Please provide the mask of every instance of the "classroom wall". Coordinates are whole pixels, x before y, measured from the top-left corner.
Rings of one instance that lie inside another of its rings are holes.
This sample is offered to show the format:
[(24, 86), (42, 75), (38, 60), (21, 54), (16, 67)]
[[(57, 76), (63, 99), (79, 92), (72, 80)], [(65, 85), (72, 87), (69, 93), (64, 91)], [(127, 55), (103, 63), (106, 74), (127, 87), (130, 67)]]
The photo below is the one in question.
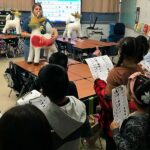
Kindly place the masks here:
[[(96, 28), (98, 28), (97, 32), (101, 30), (99, 29), (102, 29), (104, 36), (103, 34), (102, 38), (107, 38), (109, 34), (109, 24), (118, 22), (119, 14), (117, 13), (82, 13), (81, 26), (82, 24), (82, 32), (83, 36), (87, 36), (87, 27), (89, 27), (91, 23), (92, 26), (94, 22), (94, 20), (97, 16), (98, 17), (95, 27)], [(22, 12), (21, 21), (22, 23), (30, 16), (31, 12), (29, 11), (24, 11)], [(100, 34), (90, 34), (90, 37), (89, 38), (93, 39), (100, 40), (101, 36)], [(57, 27), (57, 26), (61, 27), (59, 23), (59, 26), (58, 23), (53, 23), (54, 27), (58, 28)], [(63, 22), (62, 26), (65, 30), (65, 25)], [(63, 34), (63, 30), (58, 34), (62, 35)], [(91, 21), (90, 19), (91, 16)], [(88, 31), (91, 32), (93, 31)]]
[[(149, 10), (150, 6), (150, 0), (137, 0), (136, 3), (136, 7), (140, 7), (140, 11), (139, 22), (144, 23), (146, 23), (150, 25), (150, 17), (148, 17), (150, 13), (150, 8)], [(137, 36), (141, 34), (142, 33), (139, 33), (135, 32), (133, 28), (127, 27), (126, 28), (125, 36)], [(134, 19), (133, 21), (135, 21)]]
[[(86, 3), (85, 5), (82, 5), (82, 16), (81, 20), (83, 36), (87, 36), (87, 33), (86, 28), (90, 26), (90, 23), (92, 26), (94, 22), (96, 17), (98, 18), (95, 27), (101, 29), (101, 27), (104, 34), (102, 38), (107, 38), (109, 30), (109, 24), (118, 22), (119, 16), (118, 9), (118, 5), (113, 5), (118, 2), (118, 0), (82, 0), (82, 4)], [(31, 2), (32, 4), (34, 0), (28, 0), (24, 3), (28, 3), (27, 8), (25, 7), (25, 11), (23, 11), (23, 7), (25, 6), (23, 3), (25, 1), (21, 0), (15, 0), (15, 5), (12, 5), (12, 1), (10, 0), (0, 0), (0, 8), (3, 9), (7, 9), (11, 8), (10, 7), (17, 8), (22, 11), (22, 18), (21, 16), (22, 24), (30, 14), (30, 12), (26, 10), (31, 10)], [(101, 35), (99, 34), (91, 34), (90, 37), (91, 38), (99, 40), (101, 37)], [(109, 5), (112, 7), (107, 8), (107, 4), (109, 3), (109, 4), (111, 3), (112, 5)], [(87, 6), (87, 1), (91, 1), (88, 4), (91, 4), (92, 1), (92, 5), (88, 5)], [(30, 1), (30, 6), (29, 4)], [(89, 8), (86, 7), (88, 6)], [(57, 29), (57, 24), (56, 27)], [(9, 6), (9, 8), (7, 7)], [(55, 28), (55, 25), (54, 26)]]

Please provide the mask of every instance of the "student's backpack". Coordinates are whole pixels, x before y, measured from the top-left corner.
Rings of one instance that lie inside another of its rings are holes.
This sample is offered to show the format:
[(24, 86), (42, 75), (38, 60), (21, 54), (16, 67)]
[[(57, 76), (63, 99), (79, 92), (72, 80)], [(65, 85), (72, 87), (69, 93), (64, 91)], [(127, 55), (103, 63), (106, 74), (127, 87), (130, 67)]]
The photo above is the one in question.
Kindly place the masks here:
[(23, 77), (23, 75), (20, 69), (19, 71), (19, 67), (18, 69), (17, 66), (11, 61), (9, 62), (9, 66), (6, 70), (4, 74), (4, 78), (8, 81), (8, 87), (12, 88), (13, 89), (18, 92), (20, 92), (23, 84), (24, 84)]
[(8, 83), (8, 87), (11, 87), (9, 88), (16, 90), (14, 91), (18, 92), (18, 96), (20, 97), (27, 93), (28, 92), (34, 89), (35, 89), (39, 90), (40, 88), (38, 80), (38, 78), (33, 76), (28, 72), (27, 72), (21, 68), (11, 61), (9, 62), (9, 66), (6, 70), (4, 74), (4, 78), (6, 79)]

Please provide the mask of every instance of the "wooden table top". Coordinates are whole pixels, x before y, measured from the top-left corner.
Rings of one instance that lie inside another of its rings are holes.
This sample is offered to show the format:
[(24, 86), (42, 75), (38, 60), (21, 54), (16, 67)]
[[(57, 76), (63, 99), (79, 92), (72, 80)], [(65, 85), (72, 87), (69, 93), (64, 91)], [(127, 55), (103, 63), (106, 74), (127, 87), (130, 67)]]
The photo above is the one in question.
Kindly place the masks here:
[[(88, 65), (81, 63), (77, 61), (71, 61), (74, 63), (70, 63), (68, 70), (68, 76), (70, 81), (74, 81), (77, 87), (79, 98), (81, 99), (95, 95), (95, 91), (94, 91), (92, 79), (94, 81), (92, 78), (92, 76), (88, 67)], [(40, 62), (38, 66), (34, 66), (34, 64), (28, 64), (24, 61), (15, 62), (15, 64), (22, 68), (23, 69), (31, 73), (36, 76), (38, 76), (39, 71), (45, 64), (46, 60), (40, 60)]]
[(75, 81), (83, 79), (84, 78), (80, 76), (73, 73), (69, 71), (68, 72), (67, 71), (68, 75), (70, 81)]
[(27, 62), (23, 61), (16, 62), (14, 63), (23, 69), (37, 76), (38, 76), (38, 74), (40, 70), (44, 65), (46, 61), (47, 60), (40, 60), (40, 62), (38, 66), (34, 66), (34, 64), (28, 64)]
[(4, 34), (0, 34), (0, 40), (4, 39), (2, 40), (10, 39), (14, 39), (18, 37), (17, 35)]
[(83, 80), (79, 80), (75, 81), (75, 83), (77, 87), (79, 98), (80, 99), (81, 99), (91, 96), (95, 95), (94, 86), (95, 85), (91, 82), (85, 79), (81, 79)]
[(96, 46), (101, 47), (105, 47), (117, 45), (117, 43), (113, 42), (104, 42), (96, 40), (90, 39), (74, 39), (70, 41), (69, 41), (65, 39), (65, 41), (62, 37), (58, 37), (57, 40), (62, 42), (66, 42), (73, 45), (75, 48), (82, 49), (86, 49), (95, 48)]
[(87, 78), (92, 77), (92, 75), (89, 68), (87, 64), (85, 64), (81, 63), (81, 64), (72, 65), (68, 67), (68, 71), (83, 78)]
[[(70, 64), (68, 66), (68, 75), (70, 80), (73, 81), (85, 78), (92, 78), (91, 72), (90, 71), (88, 65), (82, 63), (77, 61), (72, 61), (72, 63), (70, 59)], [(40, 62), (38, 66), (34, 66), (34, 64), (28, 64), (27, 62), (23, 61), (15, 62), (15, 64), (16, 64), (20, 67), (29, 72), (37, 76), (38, 76), (38, 74), (41, 68), (46, 64), (46, 60), (42, 59), (44, 60), (40, 60)]]

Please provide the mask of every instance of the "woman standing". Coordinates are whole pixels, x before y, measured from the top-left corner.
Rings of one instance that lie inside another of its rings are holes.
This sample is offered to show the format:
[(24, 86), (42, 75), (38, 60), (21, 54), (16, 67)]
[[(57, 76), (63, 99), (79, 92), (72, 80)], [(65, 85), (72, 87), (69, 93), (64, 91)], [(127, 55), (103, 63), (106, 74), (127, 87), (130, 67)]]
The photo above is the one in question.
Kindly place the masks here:
[[(27, 61), (29, 53), (30, 41), (31, 28), (28, 25), (31, 19), (31, 17), (35, 17), (39, 18), (43, 17), (42, 11), (42, 7), (40, 3), (36, 3), (32, 6), (32, 10), (31, 15), (26, 21), (25, 19), (22, 29), (23, 31), (21, 35), (25, 38), (24, 43), (24, 47), (23, 49), (25, 61)], [(50, 33), (51, 35), (51, 37), (52, 39), (54, 43), (57, 38), (58, 34), (58, 33), (56, 29), (54, 27), (53, 29), (48, 19), (46, 19), (44, 23), (43, 21), (42, 27), (43, 25), (43, 30), (41, 32), (42, 34), (46, 33)], [(56, 50), (57, 52), (57, 47)]]

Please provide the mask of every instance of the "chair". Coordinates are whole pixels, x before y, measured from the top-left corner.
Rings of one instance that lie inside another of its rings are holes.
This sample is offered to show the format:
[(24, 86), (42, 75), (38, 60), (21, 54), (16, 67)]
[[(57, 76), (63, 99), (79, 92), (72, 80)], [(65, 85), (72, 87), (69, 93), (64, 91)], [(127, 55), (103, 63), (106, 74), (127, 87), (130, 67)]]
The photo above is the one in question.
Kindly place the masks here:
[(124, 37), (125, 31), (125, 25), (122, 23), (116, 23), (114, 26), (114, 28), (112, 34), (111, 33), (108, 37), (108, 42), (117, 42), (122, 38)]
[[(117, 23), (114, 25), (111, 24), (110, 27), (110, 34), (107, 39), (106, 41), (109, 42), (116, 42), (120, 41), (120, 39), (124, 37), (125, 33), (125, 25), (122, 23)], [(112, 57), (112, 61), (114, 64), (113, 60), (114, 56), (118, 55), (118, 48), (117, 50), (116, 46), (113, 46), (105, 48), (102, 49), (106, 55), (110, 56)]]

